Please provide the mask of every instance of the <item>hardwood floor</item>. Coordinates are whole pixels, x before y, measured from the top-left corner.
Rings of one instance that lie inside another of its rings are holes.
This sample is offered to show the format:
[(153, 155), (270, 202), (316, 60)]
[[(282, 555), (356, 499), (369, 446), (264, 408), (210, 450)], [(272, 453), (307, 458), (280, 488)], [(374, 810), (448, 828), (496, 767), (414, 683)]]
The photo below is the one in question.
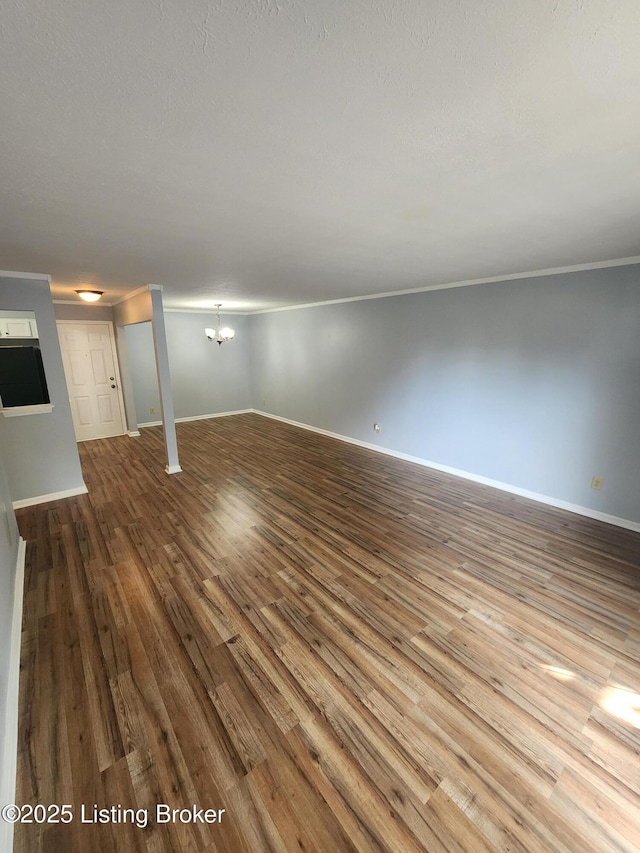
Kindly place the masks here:
[[(28, 541), (21, 679), (18, 804), (71, 804), (74, 816), (70, 824), (16, 825), (15, 852), (230, 851), (388, 851), (394, 853), (453, 851), (639, 851), (640, 841), (640, 536), (251, 414), (177, 425), (183, 474), (164, 474), (161, 430), (80, 445), (88, 495), (19, 511), (20, 529)], [(216, 822), (156, 822), (156, 805), (216, 810)], [(81, 804), (90, 820), (95, 807), (113, 810), (120, 823), (81, 823)]]

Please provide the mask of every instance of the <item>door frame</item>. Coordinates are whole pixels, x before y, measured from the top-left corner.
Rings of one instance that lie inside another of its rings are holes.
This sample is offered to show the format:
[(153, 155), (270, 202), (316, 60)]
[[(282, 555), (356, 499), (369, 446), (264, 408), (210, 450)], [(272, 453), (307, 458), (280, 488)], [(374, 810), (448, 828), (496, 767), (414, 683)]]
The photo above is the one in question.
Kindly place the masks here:
[[(122, 390), (122, 382), (116, 345), (114, 324), (112, 320), (76, 320), (56, 319), (56, 326), (61, 325), (107, 325), (109, 330), (109, 338), (116, 377), (118, 402), (120, 410), (123, 432), (116, 435), (125, 435), (128, 433), (126, 415)], [(76, 439), (76, 443), (100, 439)], [(67, 377), (65, 371), (65, 382), (68, 391)], [(109, 436), (110, 439), (118, 436)], [(61, 352), (63, 346), (60, 344)]]

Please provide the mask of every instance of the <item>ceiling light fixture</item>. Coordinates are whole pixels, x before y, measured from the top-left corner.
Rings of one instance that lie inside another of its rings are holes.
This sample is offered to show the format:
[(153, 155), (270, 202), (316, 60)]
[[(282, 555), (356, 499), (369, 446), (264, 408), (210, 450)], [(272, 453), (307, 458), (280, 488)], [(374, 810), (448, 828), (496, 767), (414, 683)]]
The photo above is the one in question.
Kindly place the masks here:
[(233, 339), (235, 335), (235, 330), (228, 327), (221, 327), (221, 322), (220, 313), (221, 303), (218, 303), (214, 306), (216, 307), (217, 329), (206, 328), (205, 333), (209, 341), (215, 341), (219, 344)]
[(75, 291), (80, 297), (82, 299), (87, 302), (95, 302), (99, 300), (103, 294), (103, 291), (79, 289)]

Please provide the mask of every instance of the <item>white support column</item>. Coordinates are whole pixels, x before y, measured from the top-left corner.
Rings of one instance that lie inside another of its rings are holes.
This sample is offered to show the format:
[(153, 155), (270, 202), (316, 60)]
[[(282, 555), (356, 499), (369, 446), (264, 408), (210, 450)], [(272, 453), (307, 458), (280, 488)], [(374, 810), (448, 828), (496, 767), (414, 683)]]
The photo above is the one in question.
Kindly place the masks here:
[(171, 389), (168, 353), (162, 299), (162, 288), (157, 285), (149, 285), (152, 308), (152, 326), (160, 402), (167, 457), (167, 464), (165, 469), (168, 474), (175, 474), (182, 470), (179, 463), (173, 404)]

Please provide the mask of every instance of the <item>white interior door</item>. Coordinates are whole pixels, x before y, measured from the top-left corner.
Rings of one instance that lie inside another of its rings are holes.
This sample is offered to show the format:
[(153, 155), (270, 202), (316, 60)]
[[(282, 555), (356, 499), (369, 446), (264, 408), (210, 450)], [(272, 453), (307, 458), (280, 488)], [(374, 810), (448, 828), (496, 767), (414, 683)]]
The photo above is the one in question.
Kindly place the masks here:
[(119, 387), (119, 376), (112, 323), (94, 321), (86, 323), (59, 321), (57, 325), (77, 441), (115, 436), (124, 433), (123, 405)]

